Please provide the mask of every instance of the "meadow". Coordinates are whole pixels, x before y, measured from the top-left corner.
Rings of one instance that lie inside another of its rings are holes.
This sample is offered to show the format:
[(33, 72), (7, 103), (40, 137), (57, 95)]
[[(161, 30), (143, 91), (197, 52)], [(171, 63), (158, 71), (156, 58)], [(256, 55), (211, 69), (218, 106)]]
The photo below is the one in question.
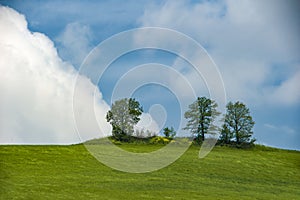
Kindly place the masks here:
[[(253, 149), (240, 149), (217, 146), (203, 159), (198, 158), (199, 146), (191, 146), (180, 159), (167, 167), (150, 173), (136, 174), (122, 172), (114, 170), (100, 163), (85, 149), (84, 145), (59, 146), (0, 146), (0, 199), (131, 199), (290, 199), (300, 199), (300, 152), (277, 149), (261, 146), (257, 146)], [(121, 147), (130, 151), (143, 152), (160, 148), (162, 145), (138, 144), (122, 144)]]

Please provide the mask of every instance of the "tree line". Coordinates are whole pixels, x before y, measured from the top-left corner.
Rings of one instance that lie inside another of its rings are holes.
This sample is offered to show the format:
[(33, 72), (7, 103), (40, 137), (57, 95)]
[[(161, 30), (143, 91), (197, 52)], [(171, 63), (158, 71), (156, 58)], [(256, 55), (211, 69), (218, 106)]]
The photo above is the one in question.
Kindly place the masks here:
[[(206, 97), (198, 97), (193, 103), (189, 105), (188, 110), (184, 113), (184, 117), (188, 120), (185, 129), (190, 131), (193, 137), (194, 143), (201, 144), (209, 134), (215, 134), (219, 133), (220, 136), (218, 140), (218, 144), (223, 145), (232, 145), (240, 147), (245, 146), (253, 145), (256, 139), (252, 138), (253, 132), (253, 128), (255, 123), (252, 118), (249, 108), (243, 103), (238, 101), (236, 102), (229, 102), (226, 106), (226, 112), (223, 117), (224, 122), (221, 128), (215, 125), (215, 121), (220, 114), (217, 109), (218, 106), (216, 102)], [(122, 141), (129, 141), (133, 136), (135, 132), (134, 127), (140, 120), (140, 117), (143, 111), (143, 108), (137, 100), (133, 98), (125, 98), (115, 101), (112, 105), (111, 110), (107, 112), (106, 119), (112, 126), (112, 136), (115, 140)], [(165, 137), (172, 139), (176, 134), (174, 128), (165, 127), (163, 130)], [(148, 137), (152, 136), (151, 135), (148, 130)]]
[(243, 103), (238, 101), (234, 103), (230, 101), (226, 106), (226, 112), (223, 119), (224, 121), (223, 125), (220, 129), (213, 124), (215, 120), (221, 113), (217, 111), (217, 104), (215, 101), (205, 97), (198, 97), (196, 101), (189, 105), (189, 110), (185, 113), (185, 117), (188, 121), (186, 127), (183, 129), (190, 130), (195, 136), (195, 140), (197, 143), (201, 143), (204, 141), (206, 134), (216, 134), (217, 132), (221, 133), (217, 144), (227, 144), (241, 146), (245, 146), (254, 144), (255, 140), (252, 136), (253, 134), (253, 128), (255, 123), (252, 118), (249, 108)]

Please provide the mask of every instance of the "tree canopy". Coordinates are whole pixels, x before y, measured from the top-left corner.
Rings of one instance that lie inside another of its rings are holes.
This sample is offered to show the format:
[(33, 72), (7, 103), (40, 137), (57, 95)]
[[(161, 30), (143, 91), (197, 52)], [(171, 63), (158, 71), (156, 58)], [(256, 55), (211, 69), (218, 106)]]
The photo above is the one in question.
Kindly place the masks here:
[(253, 133), (252, 129), (255, 123), (252, 118), (250, 114), (249, 108), (246, 107), (246, 105), (238, 101), (235, 103), (229, 102), (227, 105), (227, 112), (225, 116), (225, 122), (223, 128), (221, 132), (221, 141), (222, 139), (225, 143), (229, 143), (234, 137), (236, 143), (238, 144), (247, 143), (252, 143), (256, 140), (254, 139), (250, 139), (253, 134)]
[(126, 99), (128, 98), (125, 98), (120, 100), (116, 101), (112, 104), (111, 110), (107, 112), (106, 118), (108, 122), (112, 125), (113, 130), (112, 131), (113, 137), (114, 137), (118, 140), (126, 140), (127, 136), (131, 136), (133, 134), (134, 130), (134, 125), (138, 123), (140, 119), (140, 115), (142, 114), (143, 110), (143, 109), (138, 101), (132, 98)]
[(164, 133), (165, 137), (169, 138), (173, 138), (176, 134), (176, 133), (173, 127), (169, 128), (170, 127), (165, 127), (163, 130), (163, 135)]
[(204, 141), (205, 137), (205, 134), (207, 134), (209, 130), (213, 130), (213, 122), (216, 117), (220, 114), (217, 110), (217, 103), (214, 101), (208, 98), (204, 97), (198, 97), (196, 101), (189, 105), (189, 109), (184, 115), (187, 120), (188, 118), (187, 126), (183, 129), (188, 130), (190, 130), (192, 134), (196, 134), (196, 141), (199, 142)]

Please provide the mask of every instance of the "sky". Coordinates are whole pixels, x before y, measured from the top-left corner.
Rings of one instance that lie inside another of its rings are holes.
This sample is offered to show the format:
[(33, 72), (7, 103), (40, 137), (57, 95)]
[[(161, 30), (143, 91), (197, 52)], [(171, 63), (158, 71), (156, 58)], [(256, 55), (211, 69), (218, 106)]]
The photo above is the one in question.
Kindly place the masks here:
[[(189, 62), (176, 55), (162, 50), (146, 49), (131, 52), (121, 56), (109, 66), (99, 81), (90, 80), (88, 74), (81, 74), (77, 77), (80, 67), (92, 49), (102, 42), (116, 34), (135, 28), (156, 27), (171, 29), (183, 33), (203, 46), (217, 67), (223, 80), (227, 101), (242, 101), (249, 107), (255, 122), (254, 135), (258, 143), (276, 147), (300, 150), (300, 36), (300, 3), (296, 0), (265, 0), (184, 1), (125, 1), (84, 1), (8, 1), (0, 1), (0, 30), (1, 34), (0, 43), (0, 88), (1, 96), (0, 109), (1, 113), (0, 143), (37, 144), (52, 143), (67, 144), (98, 137), (99, 125), (104, 136), (112, 130), (105, 120), (105, 114), (113, 101), (113, 91), (122, 76), (137, 66), (149, 63), (159, 63), (177, 71), (185, 77), (199, 94), (206, 96), (210, 94), (205, 84), (205, 77), (199, 77)], [(138, 88), (131, 94), (144, 106), (143, 123), (155, 132), (166, 126), (172, 126), (176, 129), (180, 128), (179, 123), (183, 113), (179, 108), (181, 104), (173, 90), (151, 82)], [(178, 93), (183, 95), (186, 91), (181, 82), (172, 73), (162, 71), (158, 73), (135, 73), (126, 87), (138, 80), (144, 80), (159, 77), (166, 80), (166, 84), (172, 85)], [(81, 80), (78, 89), (78, 107), (79, 117), (74, 121), (72, 102), (75, 78)], [(85, 107), (96, 98), (95, 110), (98, 126), (89, 117), (94, 114)], [(78, 126), (85, 131), (84, 135), (77, 135)], [(184, 99), (185, 103), (192, 103), (193, 99), (191, 97)], [(187, 49), (188, 54), (196, 57), (196, 53)], [(156, 42), (162, 37), (154, 35)], [(150, 118), (151, 123), (147, 124)]]

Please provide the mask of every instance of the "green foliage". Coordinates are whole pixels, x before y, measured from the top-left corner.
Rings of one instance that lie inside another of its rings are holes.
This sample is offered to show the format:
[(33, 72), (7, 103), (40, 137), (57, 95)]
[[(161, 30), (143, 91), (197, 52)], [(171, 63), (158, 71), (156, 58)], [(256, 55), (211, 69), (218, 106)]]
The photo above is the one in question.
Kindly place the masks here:
[(158, 136), (151, 138), (150, 143), (151, 144), (168, 144), (171, 140), (167, 138)]
[[(132, 117), (133, 123), (136, 124), (138, 123), (140, 119), (139, 116), (142, 114), (143, 110), (142, 106), (140, 106), (140, 103), (136, 100), (133, 98), (129, 98), (128, 107), (130, 117)], [(126, 98), (125, 100), (127, 100)]]
[(192, 134), (196, 134), (196, 141), (199, 142), (203, 141), (205, 139), (205, 135), (209, 133), (213, 133), (217, 129), (216, 128), (213, 123), (215, 118), (220, 114), (216, 109), (218, 104), (214, 101), (208, 98), (204, 97), (198, 97), (196, 101), (189, 105), (189, 109), (184, 115), (187, 120), (188, 118), (187, 126), (183, 129), (188, 130), (190, 130)]
[(176, 132), (172, 126), (171, 128), (165, 127), (163, 130), (163, 135), (164, 133), (165, 137), (170, 138), (174, 138), (176, 134)]
[[(144, 137), (128, 136), (127, 135), (126, 140), (120, 141), (115, 138), (116, 137), (111, 136), (110, 138), (109, 136), (109, 140), (115, 144), (117, 145), (128, 144), (149, 144), (151, 139), (155, 137), (155, 136), (148, 137)], [(97, 139), (96, 143), (102, 142), (100, 141), (103, 139), (99, 138), (101, 139)]]
[[(268, 147), (258, 146), (258, 149), (244, 150), (217, 146), (205, 159), (198, 159), (199, 146), (191, 146), (180, 159), (163, 169), (149, 173), (137, 174), (124, 173), (110, 168), (98, 162), (86, 149), (83, 145), (61, 146), (2, 146), (0, 148), (0, 199), (108, 199), (112, 200), (143, 199), (227, 199), (270, 199), (274, 200), (289, 199), (300, 199), (300, 177), (299, 168), (300, 152), (275, 149)], [(131, 152), (149, 152), (162, 147), (162, 145), (140, 145), (123, 143), (119, 147)]]
[(235, 142), (238, 147), (240, 147), (244, 145), (250, 145), (254, 143), (256, 139), (252, 139), (253, 132), (252, 129), (255, 123), (254, 122), (250, 114), (250, 112), (246, 105), (238, 101), (238, 102), (234, 103), (230, 102), (227, 105), (227, 112), (225, 116), (225, 123), (221, 132), (221, 135), (220, 140), (227, 144), (231, 142), (234, 137), (235, 141)]
[(220, 135), (220, 139), (221, 143), (230, 144), (234, 136), (232, 130), (231, 132), (227, 124), (225, 123), (224, 122)]
[(226, 143), (223, 141), (219, 140), (216, 145), (229, 147), (233, 148), (244, 149), (254, 149), (256, 145), (255, 146), (254, 142), (244, 143), (238, 143), (234, 141), (230, 141)]
[[(112, 137), (111, 136), (110, 140), (113, 144), (118, 145), (122, 145), (121, 141), (117, 140)], [(87, 144), (87, 143), (86, 142), (86, 144)]]
[(140, 119), (139, 116), (142, 114), (143, 110), (139, 103), (139, 102), (134, 99), (130, 98), (130, 99), (125, 98), (115, 102), (112, 106), (111, 110), (107, 112), (106, 118), (108, 123), (109, 121), (112, 126), (112, 133), (114, 137), (118, 140), (123, 141), (128, 141), (130, 136), (133, 134), (134, 130), (134, 125), (137, 124)]

